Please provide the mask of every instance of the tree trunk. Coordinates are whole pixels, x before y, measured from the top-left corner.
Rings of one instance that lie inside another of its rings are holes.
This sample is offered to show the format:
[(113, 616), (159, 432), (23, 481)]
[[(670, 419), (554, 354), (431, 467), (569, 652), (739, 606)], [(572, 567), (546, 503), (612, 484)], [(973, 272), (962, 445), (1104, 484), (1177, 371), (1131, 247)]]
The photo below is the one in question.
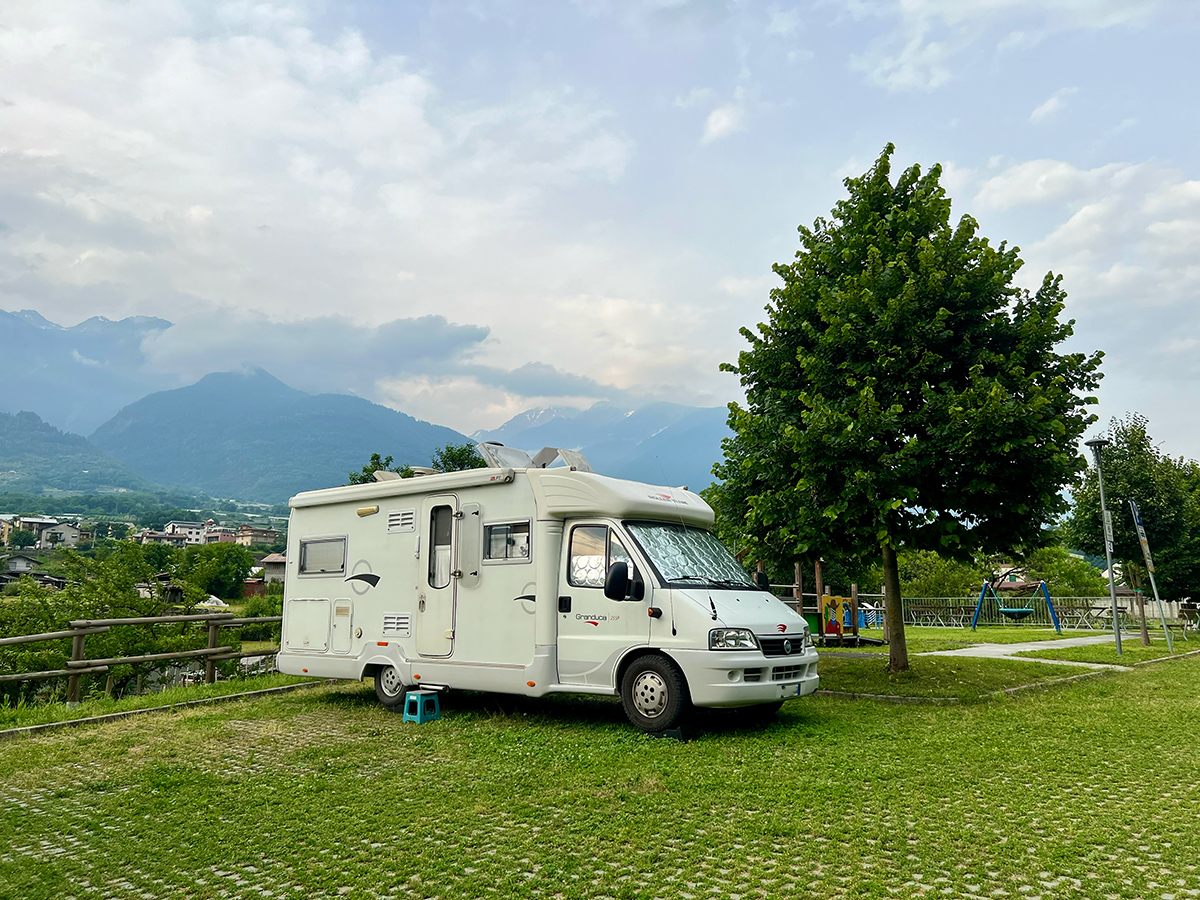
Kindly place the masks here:
[(885, 544), (882, 549), (885, 601), (886, 636), (889, 646), (889, 660), (888, 671), (894, 673), (908, 670), (909, 666), (903, 617), (897, 558), (895, 549)]
[(1140, 570), (1132, 562), (1125, 562), (1126, 569), (1131, 575), (1130, 580), (1134, 589), (1138, 604), (1138, 610), (1140, 622), (1141, 644), (1145, 646), (1150, 646), (1150, 642), (1145, 611), (1145, 596), (1143, 590), (1143, 581), (1140, 574)]

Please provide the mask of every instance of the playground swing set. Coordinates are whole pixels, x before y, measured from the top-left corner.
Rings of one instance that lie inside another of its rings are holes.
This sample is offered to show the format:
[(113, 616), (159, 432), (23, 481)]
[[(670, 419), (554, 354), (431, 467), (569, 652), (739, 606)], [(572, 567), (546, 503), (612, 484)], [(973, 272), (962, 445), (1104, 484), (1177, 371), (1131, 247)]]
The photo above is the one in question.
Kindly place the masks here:
[[(1035, 610), (1031, 604), (1032, 597), (1013, 597), (1002, 600), (989, 582), (984, 581), (972, 619), (971, 630), (976, 629), (985, 601), (989, 593), (996, 601), (999, 613), (1006, 618), (1015, 622), (1019, 622), (1034, 614)], [(1037, 586), (1045, 600), (1051, 621), (1057, 633), (1062, 634), (1061, 625), (1046, 583), (1042, 580)]]

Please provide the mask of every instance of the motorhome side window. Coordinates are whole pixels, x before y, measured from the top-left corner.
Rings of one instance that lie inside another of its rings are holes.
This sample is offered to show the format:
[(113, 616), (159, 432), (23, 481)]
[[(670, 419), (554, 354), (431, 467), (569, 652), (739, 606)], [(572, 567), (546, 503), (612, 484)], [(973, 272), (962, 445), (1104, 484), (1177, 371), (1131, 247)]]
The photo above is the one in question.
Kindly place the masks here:
[(603, 587), (608, 568), (613, 562), (624, 561), (629, 566), (631, 577), (634, 573), (634, 563), (617, 534), (606, 526), (575, 526), (571, 533), (568, 580), (573, 587)]
[(499, 524), (485, 525), (484, 556), (485, 561), (507, 561), (528, 562), (530, 558), (530, 521)]
[(301, 540), (300, 545), (299, 574), (342, 574), (345, 570), (346, 541), (343, 537), (338, 539)]
[(431, 588), (438, 589), (448, 587), (451, 577), (453, 511), (449, 505), (436, 506), (431, 510), (430, 529), (429, 584)]

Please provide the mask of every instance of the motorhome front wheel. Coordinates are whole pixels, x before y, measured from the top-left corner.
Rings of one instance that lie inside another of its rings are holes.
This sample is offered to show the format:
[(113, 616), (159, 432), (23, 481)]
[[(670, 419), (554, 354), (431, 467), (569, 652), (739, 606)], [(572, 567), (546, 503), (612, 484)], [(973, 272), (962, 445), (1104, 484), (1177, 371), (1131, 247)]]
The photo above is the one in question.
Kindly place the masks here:
[(626, 671), (622, 680), (622, 699), (625, 712), (631, 723), (647, 732), (661, 732), (678, 726), (692, 706), (685, 679), (677, 667), (663, 656), (651, 655), (636, 659)]
[(377, 698), (382, 705), (389, 709), (398, 709), (402, 707), (405, 699), (406, 686), (403, 681), (399, 672), (393, 665), (377, 669), (374, 676), (374, 685)]

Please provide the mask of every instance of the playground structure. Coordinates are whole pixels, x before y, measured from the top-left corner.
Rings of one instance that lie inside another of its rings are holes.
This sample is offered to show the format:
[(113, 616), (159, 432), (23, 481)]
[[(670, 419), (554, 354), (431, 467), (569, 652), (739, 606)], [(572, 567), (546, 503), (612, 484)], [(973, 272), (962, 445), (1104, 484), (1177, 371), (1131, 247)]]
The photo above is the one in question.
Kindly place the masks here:
[[(1023, 621), (1038, 611), (1032, 603), (1033, 597), (1010, 596), (1002, 601), (990, 582), (984, 581), (971, 622), (971, 629), (976, 630), (986, 600), (989, 594), (996, 601), (998, 614), (1015, 623)], [(1034, 596), (1039, 592), (1044, 602), (1051, 622), (1056, 632), (1061, 633), (1062, 628), (1049, 591), (1044, 580), (1034, 583)]]

